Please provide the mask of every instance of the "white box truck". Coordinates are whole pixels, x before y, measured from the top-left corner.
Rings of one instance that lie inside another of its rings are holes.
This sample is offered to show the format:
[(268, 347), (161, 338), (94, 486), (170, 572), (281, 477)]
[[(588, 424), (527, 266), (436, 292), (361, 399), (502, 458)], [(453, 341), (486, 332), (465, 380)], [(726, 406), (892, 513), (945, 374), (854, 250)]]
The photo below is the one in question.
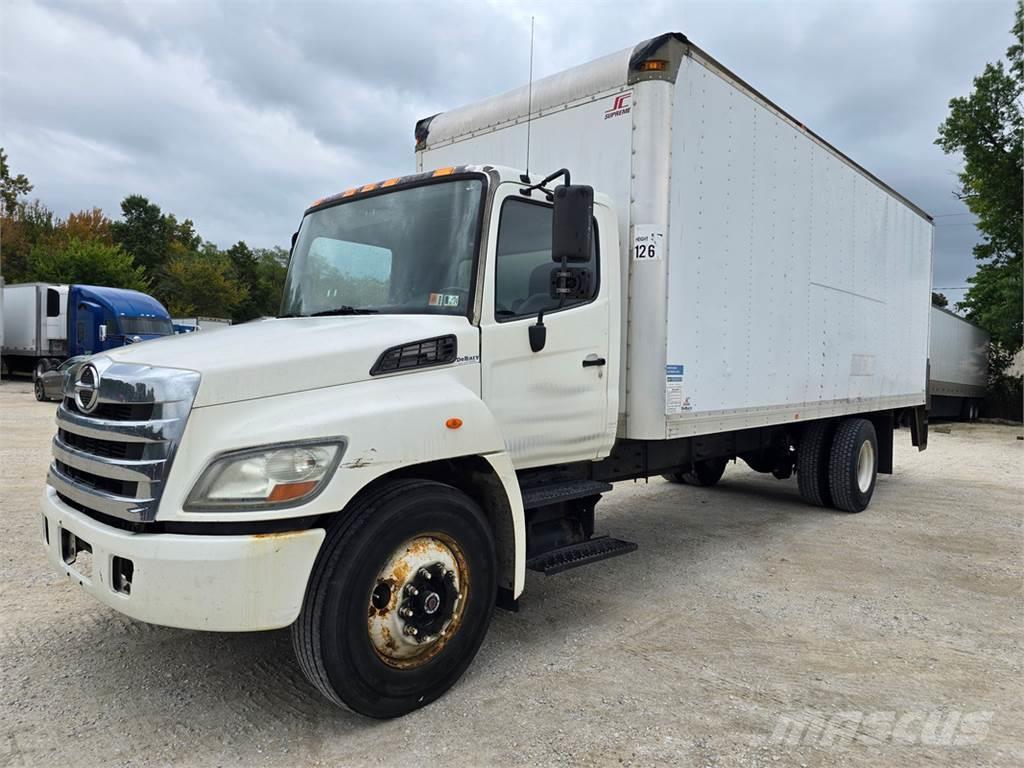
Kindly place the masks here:
[(932, 306), (931, 311), (929, 358), (929, 415), (934, 418), (974, 420), (978, 418), (981, 404), (987, 390), (989, 334), (964, 318), (938, 306)]
[[(54, 456), (42, 502), (42, 534), (52, 562), (103, 603), (143, 621), (223, 632), (291, 628), (296, 655), (308, 679), (329, 699), (370, 716), (394, 717), (434, 700), (461, 676), (482, 642), (495, 604), (515, 610), (528, 569), (550, 574), (634, 550), (629, 542), (595, 534), (595, 506), (616, 481), (663, 475), (679, 483), (713, 486), (733, 458), (781, 479), (797, 476), (797, 492), (811, 504), (856, 513), (868, 506), (878, 472), (892, 472), (893, 420), (908, 411), (913, 443), (924, 449), (932, 225), (927, 215), (677, 34), (668, 34), (492, 100), (420, 121), (416, 128), (418, 173), (353, 188), (312, 204), (294, 237), (280, 318), (105, 353), (80, 369), (58, 412)], [(83, 549), (92, 553), (89, 574), (78, 563)]]

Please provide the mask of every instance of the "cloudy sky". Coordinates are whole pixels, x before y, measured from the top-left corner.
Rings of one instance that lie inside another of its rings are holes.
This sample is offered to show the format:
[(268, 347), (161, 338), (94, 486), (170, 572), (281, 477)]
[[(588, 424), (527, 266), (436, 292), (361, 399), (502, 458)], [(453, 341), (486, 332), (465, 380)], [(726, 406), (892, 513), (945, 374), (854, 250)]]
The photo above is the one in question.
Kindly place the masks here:
[[(959, 160), (944, 155), (932, 143), (950, 97), (965, 94), (986, 62), (1002, 56), (1009, 42), (1014, 0), (819, 2), (602, 2), (598, 0), (547, 2), (233, 2), (26, 2), (3, 0), (0, 4), (0, 138), (15, 172), (28, 174), (36, 195), (60, 214), (96, 205), (116, 217), (122, 197), (139, 192), (180, 217), (192, 218), (203, 237), (225, 246), (242, 239), (256, 246), (285, 245), (307, 203), (326, 194), (414, 170), (413, 129), (416, 119), (520, 86), (527, 77), (530, 17), (536, 17), (535, 75), (541, 77), (668, 31), (681, 31), (751, 84), (936, 217), (936, 287), (961, 286), (974, 269), (970, 252), (977, 233), (952, 192)], [(963, 292), (945, 290), (954, 301)]]

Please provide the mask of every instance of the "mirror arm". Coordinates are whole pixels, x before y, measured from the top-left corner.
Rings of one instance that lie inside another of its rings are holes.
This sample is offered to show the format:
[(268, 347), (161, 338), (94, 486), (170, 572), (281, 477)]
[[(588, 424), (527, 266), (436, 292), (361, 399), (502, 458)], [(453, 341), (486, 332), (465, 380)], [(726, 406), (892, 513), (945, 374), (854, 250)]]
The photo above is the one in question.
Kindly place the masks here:
[[(520, 193), (529, 197), (531, 192), (536, 189), (543, 190), (550, 198), (552, 194), (549, 190), (545, 189), (546, 185), (552, 181), (562, 176), (565, 178), (565, 185), (570, 185), (570, 171), (566, 168), (561, 168), (546, 177), (538, 183), (524, 188), (520, 189)], [(521, 181), (528, 184), (529, 178), (524, 173), (521, 177)]]
[(535, 353), (541, 351), (545, 347), (546, 341), (546, 327), (543, 322), (544, 309), (541, 309), (538, 314), (537, 323), (528, 328), (530, 348)]

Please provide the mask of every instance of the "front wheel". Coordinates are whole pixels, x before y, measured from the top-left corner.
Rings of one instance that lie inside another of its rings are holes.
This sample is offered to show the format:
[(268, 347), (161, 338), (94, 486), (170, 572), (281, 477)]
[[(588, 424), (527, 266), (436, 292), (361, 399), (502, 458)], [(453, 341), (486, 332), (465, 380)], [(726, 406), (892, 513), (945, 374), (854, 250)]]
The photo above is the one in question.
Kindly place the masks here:
[(45, 389), (42, 379), (37, 378), (34, 383), (34, 391), (35, 397), (37, 401), (46, 401)]
[(437, 699), (459, 679), (478, 651), (488, 628), (496, 598), (496, 559), (493, 535), (480, 507), (460, 490), (432, 481), (401, 480), (366, 495), (344, 514), (346, 518), (330, 531), (313, 568), (300, 616), (292, 628), (293, 647), (304, 675), (329, 699), (366, 716), (387, 718), (403, 715)]

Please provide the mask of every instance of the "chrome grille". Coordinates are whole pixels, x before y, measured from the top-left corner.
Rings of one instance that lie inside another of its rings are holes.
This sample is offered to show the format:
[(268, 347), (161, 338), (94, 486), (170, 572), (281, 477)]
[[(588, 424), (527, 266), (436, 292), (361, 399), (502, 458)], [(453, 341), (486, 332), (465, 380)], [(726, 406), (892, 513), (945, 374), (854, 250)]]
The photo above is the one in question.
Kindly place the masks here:
[[(52, 445), (53, 459), (47, 481), (63, 497), (82, 509), (135, 522), (149, 522), (155, 518), (159, 499), (199, 383), (199, 373), (187, 371), (113, 362), (104, 357), (88, 362), (92, 368), (81, 378), (82, 367), (72, 372), (65, 382), (65, 397), (57, 411), (57, 432)], [(88, 413), (84, 413), (76, 400), (76, 385), (80, 395), (83, 385), (88, 388), (98, 387), (98, 400)]]

